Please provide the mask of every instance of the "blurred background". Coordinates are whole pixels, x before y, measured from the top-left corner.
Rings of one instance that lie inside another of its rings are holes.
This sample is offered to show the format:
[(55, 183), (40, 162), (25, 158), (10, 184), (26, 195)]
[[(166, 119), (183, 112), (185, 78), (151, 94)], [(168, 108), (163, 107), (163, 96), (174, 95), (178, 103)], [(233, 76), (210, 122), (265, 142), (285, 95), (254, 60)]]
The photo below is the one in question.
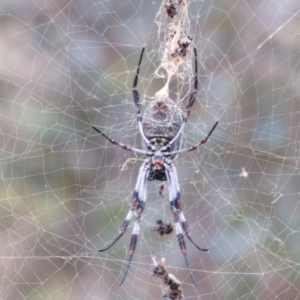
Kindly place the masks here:
[[(158, 74), (164, 41), (161, 36), (168, 21), (161, 1), (48, 0), (36, 1), (21, 1), (3, 0), (0, 5), (0, 224), (0, 299), (161, 299), (165, 292), (160, 281), (154, 278), (151, 256), (167, 259), (168, 270), (181, 281), (185, 299), (299, 299), (300, 276), (299, 137), (300, 94), (299, 85), (300, 6), (297, 0), (268, 1), (254, 0), (219, 1), (187, 0), (189, 13), (187, 27), (199, 54), (201, 90), (185, 130), (183, 146), (187, 147), (203, 139), (217, 119), (220, 123), (206, 145), (191, 153), (177, 157), (176, 162), (185, 211), (195, 242), (210, 251), (206, 253), (197, 250), (187, 241), (188, 255), (192, 271), (198, 285), (193, 287), (174, 233), (163, 238), (150, 230), (157, 219), (172, 219), (167, 198), (158, 196), (159, 182), (148, 183), (148, 196), (137, 247), (126, 281), (119, 287), (126, 262), (132, 226), (113, 248), (101, 254), (96, 251), (109, 243), (117, 233), (128, 211), (142, 157), (113, 146), (90, 127), (95, 125), (112, 138), (141, 148), (132, 96), (131, 88), (141, 48), (146, 47), (138, 87), (144, 108), (166, 81)], [(188, 66), (186, 77), (172, 81), (170, 95), (178, 103), (185, 103), (190, 87), (193, 59), (188, 53), (186, 58)]]

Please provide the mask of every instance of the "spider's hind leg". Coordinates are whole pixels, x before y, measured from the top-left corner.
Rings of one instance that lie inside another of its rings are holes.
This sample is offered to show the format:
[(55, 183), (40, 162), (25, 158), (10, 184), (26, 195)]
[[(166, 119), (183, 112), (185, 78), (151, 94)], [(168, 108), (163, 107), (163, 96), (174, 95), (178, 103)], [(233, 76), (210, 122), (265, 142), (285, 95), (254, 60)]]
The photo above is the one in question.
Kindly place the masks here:
[(179, 215), (180, 222), (184, 232), (186, 236), (196, 248), (202, 251), (208, 251), (208, 249), (199, 247), (193, 240), (190, 234), (190, 232), (188, 224), (184, 216), (183, 211), (181, 211)]
[(174, 216), (174, 223), (179, 245), (182, 253), (184, 257), (187, 268), (194, 285), (197, 285), (190, 268), (187, 256), (187, 251), (183, 233), (182, 228), (188, 238), (199, 250), (203, 251), (207, 251), (207, 249), (203, 249), (196, 245), (192, 239), (189, 233), (188, 226), (183, 214), (181, 206), (181, 199), (176, 169), (171, 160), (165, 162), (165, 166), (167, 173), (169, 184), (169, 195), (170, 207)]
[(194, 103), (197, 95), (198, 93), (198, 67), (197, 56), (197, 52), (196, 48), (194, 48), (195, 66), (194, 83), (194, 88), (190, 95), (188, 103), (186, 107), (187, 117), (185, 118), (188, 118), (190, 114), (190, 110)]
[(106, 247), (99, 250), (97, 251), (99, 252), (103, 252), (109, 249), (122, 237), (126, 230), (130, 222), (132, 216), (133, 210), (132, 208), (131, 208), (124, 221), (119, 232), (118, 236)]
[(136, 248), (139, 230), (139, 224), (141, 216), (145, 206), (146, 196), (146, 190), (147, 178), (149, 167), (150, 159), (146, 159), (146, 160), (141, 167), (133, 196), (131, 207), (122, 225), (118, 235), (108, 246), (102, 249), (98, 250), (98, 252), (102, 252), (107, 250), (111, 248), (124, 234), (129, 224), (133, 214), (134, 210), (136, 210), (136, 218), (131, 238), (129, 249), (129, 258), (127, 262), (126, 270), (120, 283), (120, 286), (124, 282), (128, 273), (132, 258), (134, 254)]
[(121, 286), (125, 280), (127, 276), (132, 259), (133, 255), (134, 255), (137, 243), (139, 231), (140, 227), (139, 226), (141, 217), (145, 206), (146, 197), (147, 189), (146, 191), (147, 185), (147, 176), (149, 168), (148, 166), (148, 162), (145, 162), (141, 168), (138, 180), (137, 187), (139, 186), (138, 191), (137, 188), (134, 194), (134, 198), (133, 202), (135, 202), (136, 216), (136, 218), (131, 238), (129, 249), (129, 260), (128, 258), (126, 269), (122, 279), (119, 285)]

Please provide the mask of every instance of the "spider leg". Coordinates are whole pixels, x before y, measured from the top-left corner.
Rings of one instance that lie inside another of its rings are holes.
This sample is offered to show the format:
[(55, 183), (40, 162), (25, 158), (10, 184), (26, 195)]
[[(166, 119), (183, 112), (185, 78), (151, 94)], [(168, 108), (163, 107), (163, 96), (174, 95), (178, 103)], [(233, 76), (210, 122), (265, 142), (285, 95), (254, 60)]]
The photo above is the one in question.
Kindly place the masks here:
[(99, 252), (103, 252), (109, 249), (122, 237), (126, 230), (130, 222), (133, 212), (132, 206), (128, 213), (122, 225), (118, 235), (108, 246), (97, 251)]
[(140, 67), (142, 60), (145, 48), (144, 46), (143, 48), (140, 56), (138, 65), (132, 88), (133, 98), (135, 105), (139, 112), (141, 106), (140, 101), (139, 92), (137, 90), (138, 79), (140, 68)]
[(136, 214), (136, 218), (131, 238), (129, 250), (129, 260), (128, 258), (126, 269), (122, 279), (119, 285), (121, 286), (125, 280), (129, 270), (133, 255), (134, 255), (137, 243), (139, 231), (139, 227), (140, 219), (144, 209), (145, 205), (147, 191), (146, 186), (147, 188), (147, 178), (149, 169), (149, 165), (150, 161), (149, 158), (147, 163), (145, 162), (141, 169), (138, 182), (139, 186), (139, 189), (136, 188), (133, 198), (133, 202), (135, 202)]
[(179, 215), (179, 217), (181, 224), (182, 227), (186, 236), (197, 249), (201, 251), (208, 251), (208, 249), (199, 247), (193, 240), (190, 234), (190, 232), (188, 224), (184, 216), (183, 211), (181, 211)]
[(182, 230), (180, 223), (180, 214), (182, 213), (179, 187), (178, 182), (176, 169), (171, 160), (167, 161), (169, 162), (166, 161), (164, 165), (167, 171), (167, 175), (169, 183), (169, 195), (170, 207), (173, 213), (174, 218), (174, 222), (177, 236), (179, 245), (182, 253), (184, 257), (187, 268), (189, 272), (189, 274), (195, 286), (197, 285), (194, 278), (190, 268), (189, 263), (187, 256), (187, 251), (185, 242)]
[(132, 90), (134, 103), (137, 109), (137, 120), (140, 133), (144, 141), (148, 144), (150, 144), (149, 140), (146, 137), (143, 131), (142, 126), (142, 117), (140, 109), (141, 106), (139, 93), (137, 89), (138, 79), (139, 75), (140, 67), (142, 60), (145, 48), (146, 47), (143, 47), (139, 60), (137, 69), (133, 84)]
[(196, 48), (194, 48), (195, 66), (194, 84), (194, 89), (190, 95), (188, 103), (186, 107), (187, 117), (185, 118), (188, 118), (190, 114), (190, 110), (193, 105), (197, 95), (198, 91), (198, 71), (197, 52)]
[(189, 116), (190, 114), (190, 110), (193, 105), (197, 95), (198, 91), (198, 76), (197, 57), (197, 52), (196, 48), (194, 48), (195, 64), (194, 86), (194, 89), (189, 98), (188, 105), (187, 103), (186, 110), (186, 116), (183, 116), (183, 121), (179, 130), (174, 138), (165, 146), (161, 148), (161, 151), (164, 151), (168, 149), (168, 147), (172, 145), (178, 138), (182, 132)]
[(170, 155), (181, 154), (191, 152), (195, 150), (200, 146), (206, 143), (208, 139), (215, 129), (218, 124), (218, 121), (217, 121), (204, 140), (203, 140), (199, 143), (195, 145), (188, 148), (186, 148), (175, 151), (170, 152)]
[(189, 227), (182, 210), (180, 207), (180, 194), (179, 190), (178, 179), (176, 169), (172, 162), (171, 167), (172, 168), (170, 171), (170, 177), (177, 183), (176, 186), (174, 190), (174, 194), (177, 193), (177, 195), (179, 206), (177, 205), (179, 208), (179, 212), (178, 217), (184, 232), (186, 236), (192, 243), (196, 248), (202, 251), (208, 251), (208, 249), (202, 248), (195, 243), (191, 237)]
[(141, 167), (133, 196), (131, 207), (127, 215), (125, 220), (122, 225), (118, 235), (108, 246), (102, 249), (98, 250), (98, 252), (102, 252), (107, 250), (113, 246), (124, 234), (129, 224), (135, 209), (137, 214), (131, 238), (129, 250), (129, 258), (127, 262), (126, 270), (120, 283), (120, 287), (125, 280), (128, 273), (131, 262), (136, 248), (139, 230), (139, 225), (141, 216), (145, 206), (146, 196), (146, 188), (147, 178), (149, 167), (150, 159), (147, 159)]
[(108, 246), (97, 251), (99, 252), (103, 252), (107, 250), (113, 246), (124, 234), (130, 222), (134, 210), (137, 206), (141, 187), (141, 183), (143, 182), (147, 172), (148, 167), (149, 168), (148, 164), (149, 166), (150, 159), (147, 159), (143, 164), (140, 169), (139, 175), (138, 178), (133, 195), (133, 198), (132, 202), (131, 207), (121, 227), (118, 235)]
[(94, 126), (91, 127), (104, 137), (111, 143), (114, 145), (118, 145), (119, 146), (125, 150), (130, 151), (141, 154), (147, 155), (151, 155), (151, 152), (149, 152), (139, 149), (132, 147), (131, 146), (120, 143), (112, 139), (111, 139)]

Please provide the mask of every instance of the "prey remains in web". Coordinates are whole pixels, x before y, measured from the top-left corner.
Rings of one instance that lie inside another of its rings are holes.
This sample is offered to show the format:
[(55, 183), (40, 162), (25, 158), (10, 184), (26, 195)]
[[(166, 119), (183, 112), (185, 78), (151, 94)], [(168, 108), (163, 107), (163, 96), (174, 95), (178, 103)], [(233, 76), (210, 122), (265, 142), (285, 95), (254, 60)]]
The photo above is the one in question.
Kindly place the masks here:
[(162, 257), (161, 262), (157, 262), (155, 257), (152, 257), (153, 262), (155, 267), (152, 275), (161, 279), (166, 288), (166, 292), (163, 297), (163, 299), (168, 300), (182, 300), (183, 298), (183, 291), (181, 287), (181, 283), (173, 274), (169, 273), (166, 267), (166, 260)]
[(137, 87), (140, 68), (145, 48), (143, 48), (140, 57), (132, 88), (133, 100), (137, 110), (137, 121), (139, 130), (143, 143), (143, 149), (139, 149), (116, 141), (108, 137), (97, 128), (93, 126), (93, 128), (111, 143), (129, 151), (147, 156), (146, 157), (140, 169), (133, 195), (130, 209), (117, 235), (108, 246), (97, 251), (102, 252), (108, 250), (123, 236), (128, 226), (133, 215), (135, 214), (135, 221), (129, 247), (129, 257), (124, 275), (120, 283), (121, 286), (127, 275), (134, 254), (136, 249), (140, 226), (141, 217), (144, 210), (147, 196), (147, 182), (155, 180), (168, 182), (169, 200), (170, 207), (174, 217), (173, 221), (179, 245), (192, 281), (196, 286), (196, 283), (190, 268), (188, 260), (184, 234), (196, 248), (202, 251), (208, 250), (197, 245), (192, 238), (190, 232), (189, 227), (184, 215), (181, 203), (181, 197), (176, 169), (173, 162), (177, 155), (187, 153), (195, 150), (200, 146), (206, 143), (218, 124), (218, 120), (214, 125), (206, 137), (197, 144), (187, 148), (181, 149), (183, 131), (198, 92), (198, 80), (197, 51), (194, 47), (195, 68), (194, 81), (194, 87), (189, 97), (184, 113), (182, 111), (173, 100), (169, 98), (163, 99), (156, 95), (156, 99), (147, 106), (142, 117), (140, 98)]

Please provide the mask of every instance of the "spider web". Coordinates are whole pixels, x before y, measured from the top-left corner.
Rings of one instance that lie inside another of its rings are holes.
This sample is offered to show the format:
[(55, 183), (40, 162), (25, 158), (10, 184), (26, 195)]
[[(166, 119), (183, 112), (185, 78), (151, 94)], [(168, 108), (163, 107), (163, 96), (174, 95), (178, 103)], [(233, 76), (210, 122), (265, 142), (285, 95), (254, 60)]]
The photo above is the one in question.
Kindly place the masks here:
[[(106, 1), (102, 0), (30, 1), (5, 1), (1, 2), (0, 50), (1, 56), (0, 158), (1, 186), (0, 190), (1, 268), (0, 299), (161, 299), (166, 290), (161, 282), (153, 277), (152, 256), (166, 259), (168, 270), (181, 281), (185, 299), (299, 299), (300, 276), (299, 159), (299, 83), (300, 77), (299, 58), (299, 6), (297, 0), (277, 1), (212, 1), (188, 0), (188, 16), (184, 24), (184, 33), (193, 37), (192, 46), (198, 49), (200, 92), (194, 105), (184, 133), (183, 146), (193, 145), (203, 139), (217, 119), (219, 124), (206, 145), (191, 153), (178, 157), (176, 161), (185, 215), (196, 243), (209, 249), (208, 253), (200, 252), (187, 241), (188, 256), (197, 287), (192, 284), (174, 233), (163, 237), (150, 230), (158, 219), (172, 220), (168, 197), (159, 197), (159, 182), (149, 182), (146, 208), (143, 214), (138, 244), (126, 281), (119, 287), (128, 256), (129, 242), (133, 221), (125, 234), (108, 252), (97, 253), (97, 249), (107, 245), (118, 232), (129, 209), (132, 194), (143, 158), (112, 145), (90, 127), (97, 126), (111, 138), (141, 148), (131, 90), (140, 51), (146, 45), (138, 86), (144, 110), (166, 83), (166, 73), (161, 64), (166, 44), (165, 35), (169, 21), (161, 1)], [(192, 89), (193, 57), (189, 52), (170, 82), (169, 96), (183, 108)]]

